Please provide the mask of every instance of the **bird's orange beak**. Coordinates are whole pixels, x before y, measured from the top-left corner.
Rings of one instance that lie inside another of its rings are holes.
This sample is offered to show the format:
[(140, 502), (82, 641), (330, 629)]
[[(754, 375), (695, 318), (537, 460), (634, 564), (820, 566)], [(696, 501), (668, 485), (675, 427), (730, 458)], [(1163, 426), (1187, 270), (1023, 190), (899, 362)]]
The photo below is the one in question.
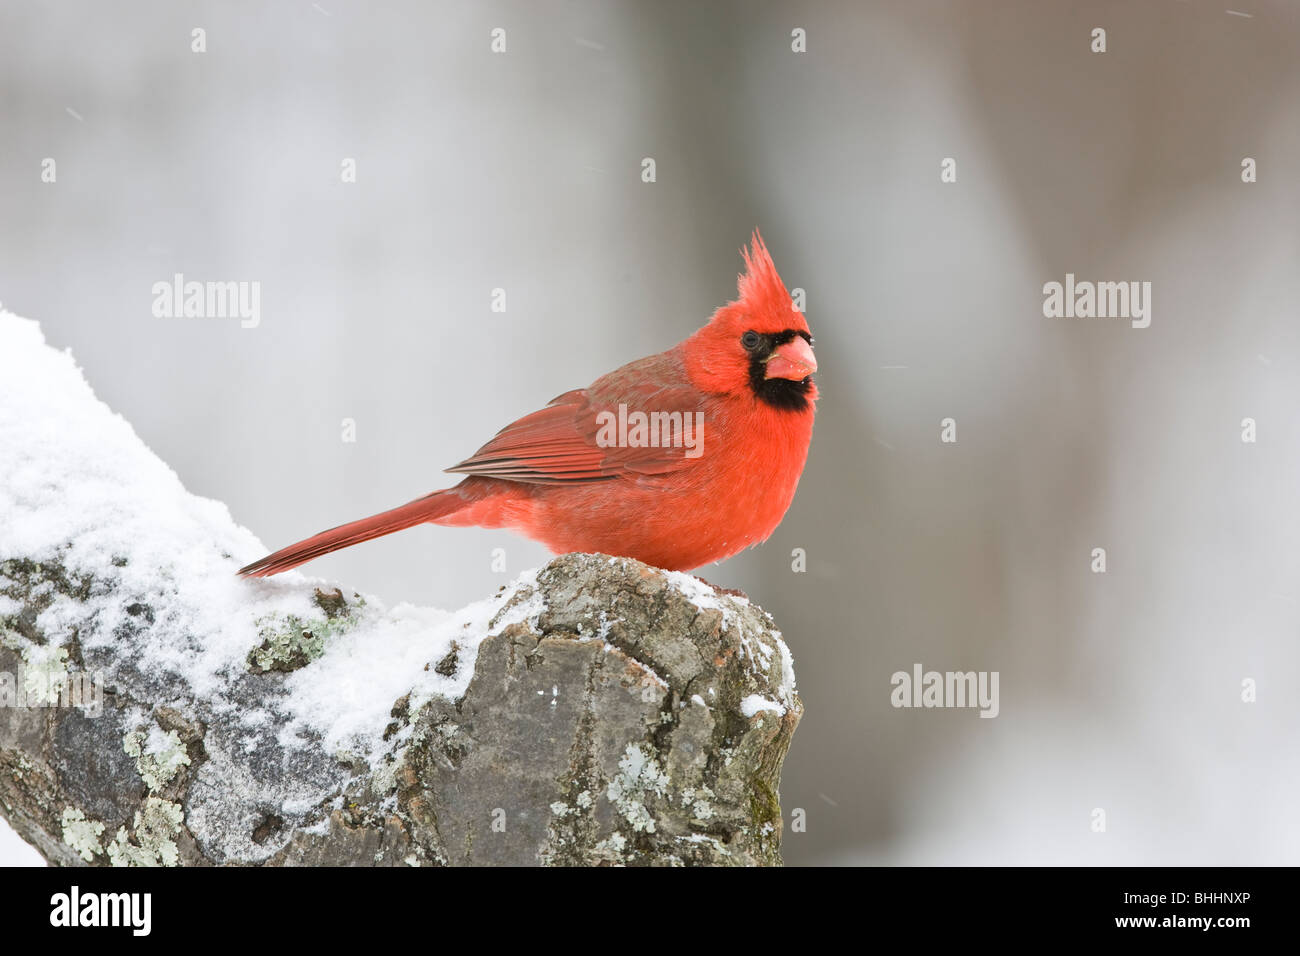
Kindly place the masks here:
[(794, 380), (801, 380), (816, 372), (817, 363), (810, 345), (804, 338), (797, 336), (791, 341), (777, 347), (766, 361), (765, 379), (780, 378)]

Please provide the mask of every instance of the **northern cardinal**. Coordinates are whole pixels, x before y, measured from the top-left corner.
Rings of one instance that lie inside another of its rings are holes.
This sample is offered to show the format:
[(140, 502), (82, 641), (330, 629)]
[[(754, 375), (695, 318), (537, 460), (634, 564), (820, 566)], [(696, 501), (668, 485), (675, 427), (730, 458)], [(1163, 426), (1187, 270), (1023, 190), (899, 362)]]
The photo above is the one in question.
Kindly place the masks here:
[(792, 501), (809, 449), (817, 390), (810, 376), (817, 370), (808, 327), (779, 276), (757, 230), (749, 250), (742, 250), (746, 272), (738, 278), (738, 299), (718, 309), (708, 324), (669, 350), (630, 363), (512, 423), (468, 459), (446, 471), (469, 475), (456, 486), (435, 492), (388, 511), (333, 528), (282, 549), (239, 570), (245, 576), (271, 576), (325, 554), (422, 523), (514, 529), (558, 552), (578, 551), (627, 556), (668, 570), (690, 570), (728, 557), (769, 537)]

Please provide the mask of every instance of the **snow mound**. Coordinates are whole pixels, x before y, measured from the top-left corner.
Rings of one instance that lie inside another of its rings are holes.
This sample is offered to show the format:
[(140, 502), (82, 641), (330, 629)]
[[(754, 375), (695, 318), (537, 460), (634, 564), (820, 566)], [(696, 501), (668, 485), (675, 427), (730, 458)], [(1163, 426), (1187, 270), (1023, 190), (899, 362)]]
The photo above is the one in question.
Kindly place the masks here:
[[(34, 622), (48, 644), (26, 644), (24, 657), (48, 657), (75, 637), (88, 661), (109, 649), (176, 696), (204, 698), (235, 712), (250, 730), (274, 723), (285, 746), (298, 737), (317, 736), (330, 748), (369, 758), (381, 749), (393, 702), (409, 692), (414, 702), (435, 695), (462, 697), (473, 671), (474, 655), (494, 616), (523, 589), (531, 590), (537, 572), (526, 572), (502, 593), (453, 613), (403, 604), (388, 610), (372, 596), (353, 596), (343, 617), (330, 620), (312, 596), (320, 580), (289, 571), (271, 580), (243, 580), (234, 573), (246, 560), (267, 550), (251, 532), (235, 523), (225, 504), (188, 493), (174, 471), (149, 450), (128, 423), (96, 397), (70, 354), (48, 347), (37, 323), (0, 310), (0, 528), (0, 591), (15, 586), (19, 560), (28, 574), (57, 568), (47, 604)], [(289, 623), (329, 636), (311, 667), (294, 671), (263, 713), (227, 696), (234, 677), (247, 672), (249, 653)], [(0, 632), (11, 645), (21, 640), (3, 621), (18, 608), (12, 599), (0, 597)], [(431, 666), (455, 650), (458, 666), (448, 675)]]

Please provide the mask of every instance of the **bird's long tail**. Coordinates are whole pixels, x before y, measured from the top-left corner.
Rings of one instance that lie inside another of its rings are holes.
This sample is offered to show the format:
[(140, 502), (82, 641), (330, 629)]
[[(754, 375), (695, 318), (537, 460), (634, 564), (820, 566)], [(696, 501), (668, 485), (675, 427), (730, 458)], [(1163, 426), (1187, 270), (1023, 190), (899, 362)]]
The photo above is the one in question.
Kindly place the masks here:
[(434, 492), (391, 510), (338, 526), (281, 549), (240, 569), (238, 575), (249, 577), (267, 577), (284, 571), (331, 552), (427, 522), (435, 521), (463, 508), (469, 503), (459, 487)]

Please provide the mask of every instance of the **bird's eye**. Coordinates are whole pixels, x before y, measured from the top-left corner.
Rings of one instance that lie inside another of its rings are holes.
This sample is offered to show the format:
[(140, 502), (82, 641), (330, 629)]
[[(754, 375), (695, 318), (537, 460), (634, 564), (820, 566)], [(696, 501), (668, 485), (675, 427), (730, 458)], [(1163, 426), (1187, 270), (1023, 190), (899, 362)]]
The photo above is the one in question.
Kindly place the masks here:
[(744, 333), (741, 338), (741, 343), (744, 348), (751, 351), (755, 350), (759, 345), (761, 341), (760, 335), (752, 329)]

